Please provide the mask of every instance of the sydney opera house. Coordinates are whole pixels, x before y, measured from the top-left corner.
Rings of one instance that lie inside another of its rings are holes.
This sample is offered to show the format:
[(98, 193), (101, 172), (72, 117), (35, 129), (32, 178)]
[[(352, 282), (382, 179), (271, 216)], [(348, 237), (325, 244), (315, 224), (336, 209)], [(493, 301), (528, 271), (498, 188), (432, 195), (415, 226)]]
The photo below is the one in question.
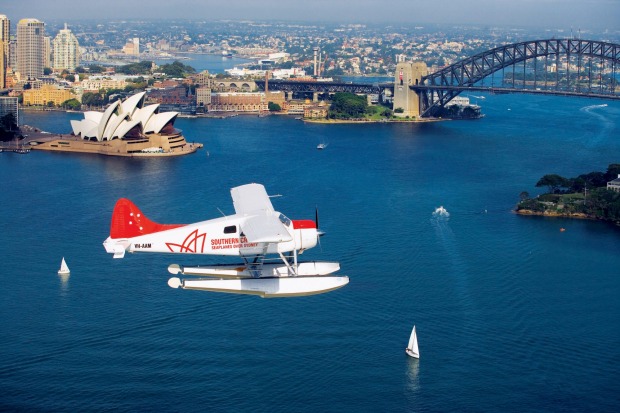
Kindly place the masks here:
[(69, 152), (81, 152), (120, 156), (176, 156), (195, 152), (203, 144), (188, 144), (181, 132), (173, 127), (178, 112), (164, 112), (160, 113), (158, 104), (144, 106), (145, 92), (141, 92), (130, 97), (123, 101), (119, 100), (109, 105), (104, 112), (89, 111), (84, 113), (84, 119), (71, 121), (72, 133), (68, 135), (62, 135), (38, 134), (29, 140), (34, 149), (51, 150)]

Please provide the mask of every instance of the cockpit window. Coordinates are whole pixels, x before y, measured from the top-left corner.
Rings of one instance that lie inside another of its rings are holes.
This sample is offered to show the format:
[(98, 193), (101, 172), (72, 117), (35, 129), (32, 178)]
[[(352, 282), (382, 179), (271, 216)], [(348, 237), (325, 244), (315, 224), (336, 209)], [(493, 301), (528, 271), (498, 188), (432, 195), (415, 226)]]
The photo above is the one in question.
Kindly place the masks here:
[(290, 226), (291, 222), (292, 221), (283, 214), (281, 214), (279, 215), (279, 219), (286, 227)]
[(228, 226), (224, 228), (224, 233), (226, 234), (237, 233), (236, 226), (232, 225), (234, 226)]

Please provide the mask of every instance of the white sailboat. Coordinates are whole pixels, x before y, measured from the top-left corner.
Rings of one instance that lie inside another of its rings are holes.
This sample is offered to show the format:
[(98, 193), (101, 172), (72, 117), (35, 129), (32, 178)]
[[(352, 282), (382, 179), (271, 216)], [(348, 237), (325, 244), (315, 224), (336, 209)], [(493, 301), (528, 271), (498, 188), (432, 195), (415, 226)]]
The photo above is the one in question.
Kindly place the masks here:
[(414, 324), (406, 350), (407, 355), (414, 358), (419, 358), (419, 352), (417, 338), (416, 329)]
[(69, 274), (70, 272), (69, 267), (68, 267), (64, 258), (63, 256), (61, 263), (60, 270), (59, 268), (58, 274)]

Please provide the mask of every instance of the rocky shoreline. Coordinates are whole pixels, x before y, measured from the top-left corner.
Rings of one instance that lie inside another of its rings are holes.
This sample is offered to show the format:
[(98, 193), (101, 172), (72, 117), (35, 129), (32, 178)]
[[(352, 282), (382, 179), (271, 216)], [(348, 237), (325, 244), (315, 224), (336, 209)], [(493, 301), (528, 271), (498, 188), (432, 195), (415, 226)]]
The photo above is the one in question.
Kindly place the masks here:
[(598, 221), (608, 222), (620, 226), (620, 221), (616, 221), (602, 218), (585, 214), (586, 213), (561, 213), (554, 211), (546, 211), (540, 212), (527, 209), (523, 209), (519, 210), (516, 209), (512, 211), (517, 215), (530, 216), (538, 216), (552, 218), (561, 218), (578, 219)]

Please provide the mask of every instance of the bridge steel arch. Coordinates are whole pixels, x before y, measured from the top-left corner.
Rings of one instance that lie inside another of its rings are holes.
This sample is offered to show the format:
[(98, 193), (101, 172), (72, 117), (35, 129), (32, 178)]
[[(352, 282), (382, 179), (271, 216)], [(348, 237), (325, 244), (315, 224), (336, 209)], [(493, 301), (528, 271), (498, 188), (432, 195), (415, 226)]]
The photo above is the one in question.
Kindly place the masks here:
[[(606, 42), (576, 39), (547, 39), (521, 42), (502, 46), (474, 55), (421, 78), (420, 83), (409, 87), (420, 95), (421, 116), (432, 116), (441, 107), (445, 107), (450, 100), (464, 91), (481, 91), (526, 92), (550, 94), (573, 95), (620, 99), (620, 92), (617, 75), (620, 68), (620, 45)], [(498, 87), (484, 85), (484, 79), (512, 65), (512, 88), (506, 88), (503, 84)], [(523, 88), (515, 88), (516, 65), (523, 62), (522, 81)], [(548, 79), (548, 63), (550, 57), (554, 59), (551, 66), (555, 65), (555, 72), (551, 77), (556, 79)], [(539, 62), (544, 66), (544, 79), (537, 83)], [(527, 76), (533, 73), (534, 81), (526, 81)]]

